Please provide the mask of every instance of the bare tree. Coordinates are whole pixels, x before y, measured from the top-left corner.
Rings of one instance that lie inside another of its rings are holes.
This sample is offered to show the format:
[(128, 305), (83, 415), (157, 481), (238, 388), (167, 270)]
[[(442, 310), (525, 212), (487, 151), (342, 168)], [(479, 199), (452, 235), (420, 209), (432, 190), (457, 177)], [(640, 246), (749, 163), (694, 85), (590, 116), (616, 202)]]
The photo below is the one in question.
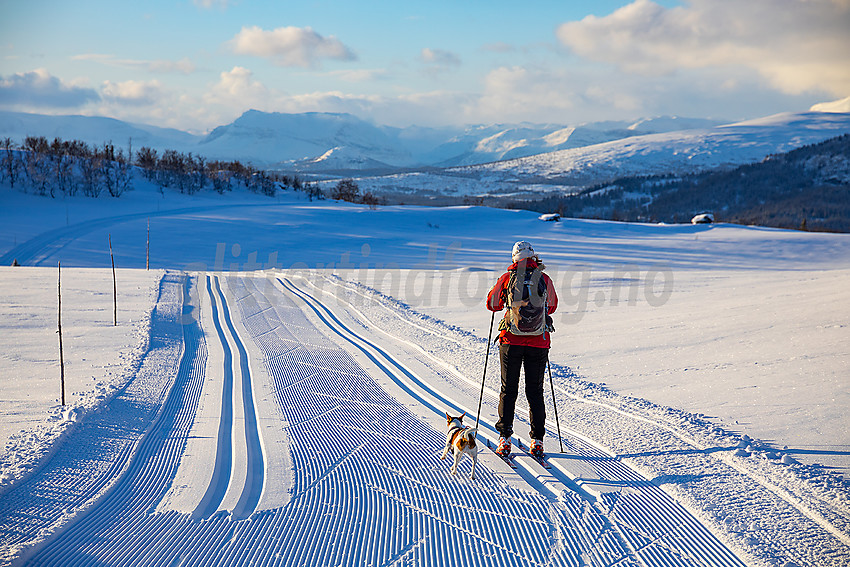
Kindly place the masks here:
[(380, 203), (379, 198), (370, 191), (365, 192), (361, 198), (361, 202), (369, 207), (370, 209), (375, 210)]
[(137, 152), (136, 164), (143, 169), (145, 177), (152, 182), (154, 179), (158, 161), (157, 156), (157, 151), (149, 147), (143, 146)]
[(50, 147), (50, 158), (52, 169), (51, 174), (59, 189), (64, 195), (73, 196), (76, 192), (76, 181), (73, 168), (73, 158), (71, 154), (70, 144), (56, 137)]
[(48, 185), (51, 197), (55, 197), (53, 186), (49, 184), (50, 177), (49, 148), (46, 138), (42, 137), (27, 136), (24, 143), (25, 157), (25, 169), (30, 182), (39, 195), (48, 195)]
[(360, 196), (360, 190), (358, 184), (351, 179), (343, 179), (336, 184), (333, 188), (331, 196), (333, 199), (351, 202), (357, 202)]
[(0, 146), (3, 150), (2, 163), (2, 170), (5, 178), (9, 180), (10, 185), (13, 189), (20, 175), (20, 161), (11, 138), (6, 137), (0, 141)]

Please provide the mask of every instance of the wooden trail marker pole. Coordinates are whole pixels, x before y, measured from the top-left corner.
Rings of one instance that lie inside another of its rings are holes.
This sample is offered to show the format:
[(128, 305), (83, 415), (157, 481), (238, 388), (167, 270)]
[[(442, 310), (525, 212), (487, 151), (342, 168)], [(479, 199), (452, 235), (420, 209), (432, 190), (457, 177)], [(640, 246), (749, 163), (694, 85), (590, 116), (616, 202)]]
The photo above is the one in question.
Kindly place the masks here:
[(150, 220), (148, 217), (147, 222), (147, 227), (146, 250), (146, 270), (149, 270), (150, 248)]
[(109, 248), (111, 261), (112, 265), (113, 285), (114, 311), (114, 326), (117, 326), (117, 283), (115, 269), (114, 258), (112, 249), (111, 238), (111, 234), (109, 234)]
[(65, 377), (64, 364), (63, 341), (62, 332), (61, 309), (61, 261), (58, 262), (58, 270), (59, 274), (58, 279), (58, 325), (59, 345), (60, 367), (61, 395), (61, 403), (64, 408), (66, 403), (65, 394)]

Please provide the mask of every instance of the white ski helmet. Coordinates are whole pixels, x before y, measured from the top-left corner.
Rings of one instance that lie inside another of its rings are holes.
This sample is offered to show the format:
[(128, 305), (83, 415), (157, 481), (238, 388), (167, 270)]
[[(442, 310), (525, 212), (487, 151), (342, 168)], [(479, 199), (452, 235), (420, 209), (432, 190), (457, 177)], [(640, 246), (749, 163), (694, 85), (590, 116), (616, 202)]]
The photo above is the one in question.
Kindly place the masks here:
[(514, 244), (512, 251), (512, 258), (513, 262), (517, 262), (517, 261), (535, 256), (535, 253), (530, 243), (526, 241), (519, 241)]

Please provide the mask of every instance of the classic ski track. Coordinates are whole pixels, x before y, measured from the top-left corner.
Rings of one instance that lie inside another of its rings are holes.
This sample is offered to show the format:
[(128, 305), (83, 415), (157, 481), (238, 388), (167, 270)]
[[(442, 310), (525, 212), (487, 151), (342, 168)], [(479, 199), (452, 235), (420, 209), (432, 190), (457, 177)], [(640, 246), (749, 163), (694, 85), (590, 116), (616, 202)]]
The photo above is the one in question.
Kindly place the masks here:
[[(614, 527), (629, 548), (648, 565), (665, 565), (670, 558), (661, 556), (665, 552), (682, 557), (694, 564), (702, 564), (703, 559), (714, 565), (744, 565), (740, 560), (686, 510), (662, 490), (621, 462), (612, 458), (609, 452), (600, 451), (596, 445), (588, 446), (577, 438), (573, 443), (584, 454), (601, 464), (600, 468), (610, 475), (611, 482), (629, 484), (642, 493), (638, 495), (625, 495), (614, 493), (627, 500), (637, 500), (622, 513), (623, 518), (613, 522)], [(433, 396), (439, 399), (447, 406), (471, 413), (468, 408), (460, 408), (456, 402), (443, 397), (432, 390), (409, 370), (404, 368), (402, 375)], [(566, 486), (576, 486), (558, 459), (551, 459), (552, 468), (548, 472)], [(349, 309), (364, 319), (370, 328), (377, 328), (392, 339), (416, 347), (407, 341), (393, 336), (374, 325), (348, 301), (331, 292), (338, 300), (345, 302)], [(378, 350), (393, 364), (400, 366), (388, 353), (371, 343), (372, 347)], [(442, 367), (448, 366), (420, 347), (417, 351), (440, 363)], [(485, 424), (491, 435), (498, 435), (492, 427)], [(515, 435), (524, 446), (528, 446), (527, 441)], [(603, 494), (600, 499), (604, 502), (610, 496)], [(350, 333), (368, 343), (351, 330), (346, 329)], [(658, 552), (653, 546), (662, 548), (664, 552)], [(636, 532), (640, 537), (631, 536), (631, 531)], [(430, 408), (440, 415), (440, 411), (433, 407)], [(523, 465), (523, 459), (519, 459), (519, 465)]]
[[(239, 355), (240, 381), (243, 404), (243, 417), (242, 424), (246, 441), (247, 455), (247, 470), (245, 484), (240, 497), (232, 512), (236, 520), (248, 518), (257, 508), (263, 491), (265, 475), (265, 465), (262, 442), (260, 438), (256, 409), (253, 397), (253, 384), (247, 352), (245, 347), (235, 328), (228, 305), (227, 296), (221, 289), (218, 275), (214, 279), (216, 291), (220, 302), (222, 315)], [(226, 352), (230, 347), (224, 345)]]
[[(147, 351), (141, 359), (136, 376), (115, 394), (110, 404), (130, 409), (119, 413), (123, 420), (112, 419), (107, 413), (111, 408), (102, 408), (84, 418), (70, 438), (62, 442), (50, 458), (35, 471), (5, 493), (0, 501), (0, 531), (2, 538), (0, 564), (10, 559), (15, 549), (30, 546), (57, 529), (65, 530), (78, 519), (69, 516), (106, 497), (130, 465), (140, 440), (147, 432), (138, 426), (156, 419), (162, 408), (155, 400), (167, 398), (169, 377), (163, 361), (171, 361), (175, 375), (178, 361), (183, 355), (183, 342), (169, 340), (174, 331), (179, 329), (179, 320), (184, 303), (184, 277), (167, 272), (160, 281), (157, 300), (151, 316), (151, 338)], [(133, 398), (138, 387), (154, 394), (148, 408)], [(95, 450), (93, 454), (79, 450), (102, 442), (104, 435), (112, 437), (108, 445)], [(32, 547), (23, 554), (31, 554)]]
[(212, 279), (208, 274), (205, 279), (212, 315), (212, 321), (219, 341), (223, 349), (223, 378), (221, 412), (219, 420), (215, 459), (212, 478), (200, 502), (193, 513), (193, 519), (201, 518), (208, 519), (220, 506), (230, 483), (232, 475), (232, 462), (233, 456), (232, 439), (234, 419), (233, 396), (233, 381), (232, 352), (221, 324), (218, 305), (212, 287)]
[[(672, 435), (681, 441), (703, 452), (756, 482), (797, 510), (802, 514), (846, 545), (850, 547), (850, 534), (844, 532), (816, 510), (808, 506), (797, 496), (725, 455), (708, 451), (709, 447), (669, 425), (600, 401), (586, 399), (570, 393), (559, 386), (555, 387), (558, 394), (574, 401), (597, 406), (638, 421), (652, 425)], [(409, 325), (432, 334), (436, 334), (407, 319), (374, 297), (380, 293), (372, 289), (373, 294), (365, 294), (356, 287), (352, 288), (349, 281), (322, 276), (324, 280), (335, 286), (345, 289), (375, 303)], [(412, 346), (460, 379), (470, 384), (475, 385), (468, 377), (459, 372), (456, 368), (414, 344), (387, 333), (378, 327), (374, 326), (391, 338)], [(609, 456), (613, 456), (612, 452), (575, 431), (564, 429), (570, 434), (606, 452)], [(333, 292), (329, 292), (342, 301), (346, 303), (363, 318), (368, 321), (367, 317), (358, 311), (349, 301)], [(315, 288), (320, 289), (306, 278), (306, 282)], [(488, 387), (488, 393), (499, 394)], [(460, 345), (460, 341), (447, 338)]]

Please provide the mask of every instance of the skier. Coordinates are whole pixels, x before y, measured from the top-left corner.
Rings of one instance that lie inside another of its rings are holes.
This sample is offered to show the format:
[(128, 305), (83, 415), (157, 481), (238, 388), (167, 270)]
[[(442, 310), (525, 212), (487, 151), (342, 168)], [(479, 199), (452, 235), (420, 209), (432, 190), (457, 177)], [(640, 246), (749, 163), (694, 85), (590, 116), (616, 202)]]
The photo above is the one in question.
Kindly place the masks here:
[(543, 390), (544, 379), (550, 345), (550, 333), (553, 329), (550, 315), (556, 311), (558, 301), (551, 278), (541, 271), (546, 268), (527, 241), (515, 242), (512, 251), (512, 263), (490, 291), (487, 298), (487, 308), (497, 313), (507, 306), (507, 311), (499, 326), (501, 374), (501, 388), (498, 408), (499, 418), (496, 428), (500, 435), (498, 453), (506, 459), (510, 454), (516, 401), (518, 393), (520, 369), (525, 366), (526, 395), (529, 403), (531, 423), (531, 455), (542, 459), (546, 417)]

